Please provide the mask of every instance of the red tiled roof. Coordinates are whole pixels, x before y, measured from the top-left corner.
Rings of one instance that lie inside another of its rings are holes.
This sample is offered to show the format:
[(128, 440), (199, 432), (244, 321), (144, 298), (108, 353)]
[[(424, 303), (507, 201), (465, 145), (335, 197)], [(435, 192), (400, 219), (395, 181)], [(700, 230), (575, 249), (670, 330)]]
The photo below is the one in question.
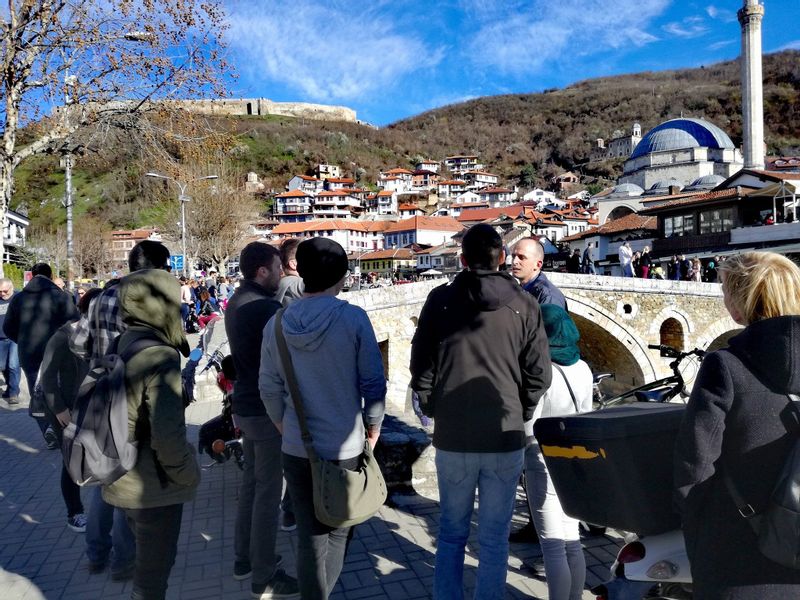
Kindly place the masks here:
[(420, 230), (449, 231), (459, 232), (464, 228), (460, 223), (451, 217), (437, 217), (415, 216), (392, 224), (386, 231), (388, 233), (398, 231)]
[(443, 180), (445, 181), (440, 181), (439, 180), (438, 185), (442, 186), (447, 185), (453, 186), (454, 185), (462, 185), (460, 186), (466, 185), (466, 182), (459, 180)]
[(309, 194), (299, 189), (295, 189), (290, 191), (279, 194), (275, 197), (282, 198), (298, 198), (307, 197), (309, 198), (314, 197)]
[(355, 180), (352, 178), (328, 178), (327, 180), (328, 182), (339, 183), (347, 183), (354, 184)]
[(574, 235), (562, 238), (562, 241), (573, 241), (593, 235), (611, 235), (624, 232), (638, 230), (644, 230), (657, 231), (657, 218), (653, 216), (644, 216), (636, 213), (632, 213), (612, 221), (608, 221), (600, 227), (596, 227)]
[(497, 187), (488, 187), (490, 188), (485, 188), (478, 191), (478, 195), (490, 194), (513, 193), (513, 190), (505, 188)]
[(644, 214), (651, 214), (663, 209), (696, 204), (701, 204), (707, 202), (730, 198), (735, 198), (741, 194), (745, 195), (746, 193), (743, 188), (738, 187), (697, 194), (661, 203), (641, 211)]
[(294, 177), (298, 177), (305, 181), (312, 181), (317, 182), (321, 181), (321, 180), (315, 177), (299, 174)]
[(340, 190), (333, 190), (323, 191), (318, 194), (317, 197), (336, 197), (347, 196), (351, 195), (352, 190), (338, 189)]
[(483, 202), (475, 202), (473, 203), (454, 203), (450, 205), (450, 208), (459, 208), (467, 210), (475, 210), (483, 208), (489, 208), (489, 203)]
[(404, 204), (399, 205), (398, 210), (402, 211), (405, 210), (421, 210), (417, 205), (409, 203), (404, 203)]
[(463, 211), (458, 218), (458, 222), (476, 222), (480, 221), (493, 220), (503, 215), (514, 218), (518, 217), (523, 214), (524, 208), (517, 204), (505, 207), (467, 210)]
[(377, 196), (392, 196), (396, 193), (390, 190), (382, 190), (377, 193)]
[(389, 170), (384, 172), (384, 173), (393, 175), (402, 174), (414, 174), (410, 170), (402, 168), (394, 168)]
[(342, 219), (319, 219), (315, 220), (296, 223), (284, 223), (279, 225), (273, 229), (273, 234), (291, 234), (309, 231), (346, 230), (357, 231), (366, 231), (365, 224), (359, 221)]
[(392, 249), (375, 251), (361, 256), (361, 261), (372, 260), (388, 259), (409, 260), (413, 259), (413, 253), (411, 249), (407, 248), (401, 248), (397, 249)]

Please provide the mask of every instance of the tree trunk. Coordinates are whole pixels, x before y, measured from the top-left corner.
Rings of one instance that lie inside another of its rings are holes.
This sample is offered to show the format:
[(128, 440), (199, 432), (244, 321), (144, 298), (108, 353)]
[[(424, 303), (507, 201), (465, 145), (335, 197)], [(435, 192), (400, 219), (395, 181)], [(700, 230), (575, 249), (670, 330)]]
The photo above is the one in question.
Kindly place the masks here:
[(7, 210), (10, 202), (13, 186), (14, 171), (13, 160), (6, 158), (0, 162), (0, 277), (4, 277), (4, 265), (5, 247), (4, 243), (5, 233), (5, 224), (7, 217)]

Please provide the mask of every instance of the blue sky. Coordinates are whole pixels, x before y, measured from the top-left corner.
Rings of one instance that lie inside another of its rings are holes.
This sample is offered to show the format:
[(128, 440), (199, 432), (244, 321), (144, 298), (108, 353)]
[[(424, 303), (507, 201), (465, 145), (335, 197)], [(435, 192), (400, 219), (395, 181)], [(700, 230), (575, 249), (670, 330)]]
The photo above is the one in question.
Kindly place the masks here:
[[(740, 55), (740, 29), (735, 15), (742, 0), (690, 1), (686, 0), (353, 0), (226, 0), (231, 27), (227, 33), (229, 58), (239, 76), (229, 84), (232, 97), (264, 97), (279, 101), (299, 101), (346, 105), (356, 110), (359, 118), (380, 126), (440, 106), (486, 95), (535, 92), (605, 75), (708, 65)], [(763, 45), (765, 53), (800, 46), (798, 0), (764, 0)]]

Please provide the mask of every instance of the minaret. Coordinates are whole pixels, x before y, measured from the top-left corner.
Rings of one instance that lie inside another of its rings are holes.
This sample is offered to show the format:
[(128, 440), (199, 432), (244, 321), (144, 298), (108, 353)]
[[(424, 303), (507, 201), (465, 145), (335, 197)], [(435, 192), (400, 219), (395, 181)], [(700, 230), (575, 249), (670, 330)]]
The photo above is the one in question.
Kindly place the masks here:
[(742, 30), (742, 45), (741, 68), (744, 147), (744, 168), (764, 169), (765, 164), (764, 153), (762, 66), (761, 24), (765, 9), (759, 0), (744, 0), (744, 6), (738, 12), (738, 17)]

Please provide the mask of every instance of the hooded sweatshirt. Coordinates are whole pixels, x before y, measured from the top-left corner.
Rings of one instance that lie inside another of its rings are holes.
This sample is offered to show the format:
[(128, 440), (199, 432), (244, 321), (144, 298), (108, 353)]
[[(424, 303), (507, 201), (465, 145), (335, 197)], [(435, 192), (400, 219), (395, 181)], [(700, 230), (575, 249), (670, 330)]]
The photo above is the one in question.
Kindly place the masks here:
[[(315, 451), (324, 459), (343, 460), (359, 456), (363, 450), (365, 438), (364, 422), (371, 427), (379, 427), (383, 419), (386, 382), (382, 358), (371, 323), (365, 311), (333, 296), (324, 295), (298, 299), (281, 313), (283, 330), (296, 375)], [(273, 422), (283, 424), (282, 452), (297, 457), (307, 457), (293, 401), (289, 393), (275, 335), (275, 316), (264, 328), (259, 377), (259, 388), (266, 410)]]
[(442, 450), (458, 452), (507, 452), (525, 448), (524, 422), (532, 419), (535, 404), (550, 385), (551, 372), (548, 342), (536, 300), (522, 289), (510, 275), (504, 272), (464, 270), (451, 283), (435, 288), (430, 294), (421, 312), (411, 351), (411, 387), (419, 394), (421, 404), (430, 406), (435, 419), (434, 446)]
[[(757, 321), (729, 341), (729, 348), (707, 354), (703, 361), (688, 403), (676, 444), (674, 480), (679, 508), (682, 513), (687, 552), (691, 561), (694, 580), (701, 590), (714, 590), (714, 597), (790, 598), (800, 595), (800, 571), (779, 566), (760, 555), (750, 523), (741, 517), (722, 477), (722, 472), (727, 471), (744, 499), (758, 512), (764, 508), (790, 451), (797, 439), (793, 424), (794, 415), (787, 394), (800, 394), (800, 316), (786, 316)], [(780, 584), (792, 584), (791, 590)], [(744, 593), (737, 596), (737, 587)]]
[(180, 353), (188, 357), (189, 349), (183, 330), (180, 314), (180, 285), (174, 277), (162, 270), (149, 269), (134, 272), (122, 279), (118, 287), (118, 296), (123, 319), (129, 328), (119, 336), (118, 352), (122, 353), (135, 341), (144, 338), (156, 340), (162, 344), (141, 350), (126, 363), (126, 383), (128, 398), (128, 415), (130, 435), (139, 442), (137, 463), (133, 469), (112, 484), (103, 488), (103, 497), (108, 503), (123, 508), (138, 509), (172, 505), (192, 500), (201, 477), (193, 446), (187, 441), (180, 371)]
[(37, 274), (25, 287), (22, 291), (14, 295), (9, 305), (3, 327), (6, 336), (18, 344), (20, 364), (26, 373), (36, 373), (42, 361), (47, 342), (57, 329), (66, 323), (78, 319), (79, 313), (70, 295), (60, 289), (48, 278)]

